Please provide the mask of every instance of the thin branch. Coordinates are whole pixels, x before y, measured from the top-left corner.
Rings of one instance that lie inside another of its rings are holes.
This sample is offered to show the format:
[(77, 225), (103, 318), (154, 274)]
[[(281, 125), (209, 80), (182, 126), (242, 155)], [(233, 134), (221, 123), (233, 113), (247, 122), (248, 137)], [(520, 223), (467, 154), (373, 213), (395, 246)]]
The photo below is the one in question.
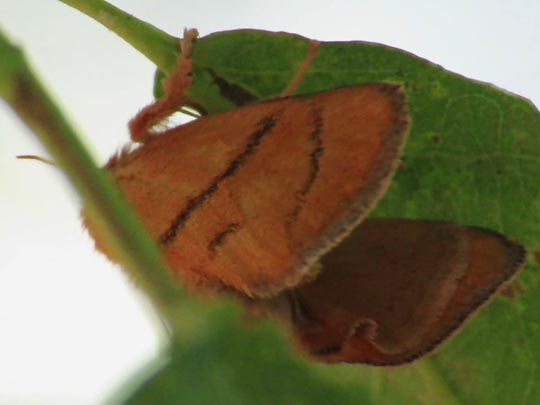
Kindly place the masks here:
[(153, 62), (158, 68), (164, 72), (168, 72), (175, 67), (177, 57), (180, 52), (179, 45), (179, 39), (164, 32), (154, 26), (143, 21), (119, 9), (103, 0), (59, 0), (62, 2), (82, 12), (103, 25), (118, 35)]
[(85, 206), (99, 230), (102, 231), (116, 257), (138, 285), (149, 296), (160, 311), (170, 321), (174, 320), (174, 307), (185, 295), (180, 294), (175, 283), (162, 263), (156, 246), (139, 224), (138, 219), (124, 201), (106, 172), (97, 168), (72, 127), (40, 83), (29, 67), (21, 50), (8, 41), (0, 30), (0, 95), (10, 106), (46, 147), (54, 159), (58, 167), (64, 171), (73, 185), (82, 196)]

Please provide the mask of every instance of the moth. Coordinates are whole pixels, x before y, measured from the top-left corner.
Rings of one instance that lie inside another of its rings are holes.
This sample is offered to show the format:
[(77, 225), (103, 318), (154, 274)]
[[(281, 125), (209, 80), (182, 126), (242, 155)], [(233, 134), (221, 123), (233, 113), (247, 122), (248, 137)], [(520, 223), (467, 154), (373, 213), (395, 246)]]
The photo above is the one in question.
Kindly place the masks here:
[[(494, 231), (439, 221), (366, 218), (391, 183), (411, 126), (403, 86), (393, 83), (370, 83), (297, 96), (287, 96), (258, 102), (230, 111), (208, 115), (186, 124), (154, 134), (153, 126), (188, 102), (184, 90), (191, 84), (191, 48), (196, 34), (186, 32), (176, 72), (165, 81), (165, 96), (141, 111), (130, 123), (132, 139), (142, 144), (113, 156), (105, 166), (154, 238), (178, 281), (198, 291), (233, 291), (253, 313), (281, 319), (293, 333), (300, 348), (323, 362), (355, 362), (382, 365), (402, 364), (428, 353), (458, 328), (478, 308), (516, 274), (524, 262), (525, 251), (521, 245)], [(99, 250), (111, 256), (88, 219), (84, 220)]]

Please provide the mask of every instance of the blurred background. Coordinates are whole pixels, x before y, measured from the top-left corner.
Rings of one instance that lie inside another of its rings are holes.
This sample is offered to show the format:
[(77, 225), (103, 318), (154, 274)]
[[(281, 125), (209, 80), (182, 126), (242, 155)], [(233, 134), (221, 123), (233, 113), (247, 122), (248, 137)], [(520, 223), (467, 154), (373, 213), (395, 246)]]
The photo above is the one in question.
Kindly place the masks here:
[[(156, 360), (165, 347), (165, 333), (148, 303), (118, 268), (96, 253), (79, 220), (80, 202), (61, 173), (54, 168), (37, 162), (16, 160), (15, 156), (21, 154), (48, 155), (4, 102), (0, 104), (0, 404), (100, 404), (120, 383), (137, 369)], [(321, 40), (362, 40), (382, 43), (406, 50), (468, 77), (488, 82), (525, 97), (540, 106), (540, 2), (533, 0), (456, 0), (452, 2), (432, 2), (425, 0), (288, 1), (280, 0), (200, 0), (196, 2), (165, 0), (116, 0), (111, 3), (174, 35), (180, 35), (184, 27), (196, 27), (203, 36), (216, 31), (243, 28), (252, 28), (290, 32)], [(150, 101), (154, 66), (119, 38), (89, 18), (57, 1), (18, 0), (0, 2), (0, 26), (9, 37), (23, 47), (30, 61), (73, 123), (100, 164), (128, 140), (126, 123), (141, 107)]]

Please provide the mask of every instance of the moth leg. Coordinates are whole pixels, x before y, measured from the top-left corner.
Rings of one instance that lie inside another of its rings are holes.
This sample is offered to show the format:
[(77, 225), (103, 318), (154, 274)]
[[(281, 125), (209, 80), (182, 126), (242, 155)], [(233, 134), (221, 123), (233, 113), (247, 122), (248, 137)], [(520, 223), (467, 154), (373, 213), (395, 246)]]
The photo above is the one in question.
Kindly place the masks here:
[(184, 36), (180, 41), (181, 54), (178, 56), (176, 68), (170, 75), (163, 80), (163, 85), (165, 93), (163, 97), (146, 106), (133, 117), (128, 124), (131, 135), (132, 142), (145, 142), (150, 136), (154, 136), (160, 133), (152, 130), (154, 126), (179, 110), (180, 107), (190, 103), (184, 93), (192, 81), (192, 65), (191, 56), (193, 43), (197, 37), (198, 33), (196, 29), (185, 29)]

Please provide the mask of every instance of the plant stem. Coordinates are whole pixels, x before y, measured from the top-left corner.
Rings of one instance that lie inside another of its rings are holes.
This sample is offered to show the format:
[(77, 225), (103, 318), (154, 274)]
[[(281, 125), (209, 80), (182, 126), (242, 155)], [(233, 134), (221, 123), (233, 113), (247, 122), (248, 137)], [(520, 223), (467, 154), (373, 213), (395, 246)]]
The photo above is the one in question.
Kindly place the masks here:
[(123, 200), (113, 183), (106, 173), (96, 167), (89, 154), (84, 148), (73, 128), (47, 93), (29, 67), (21, 50), (9, 42), (0, 29), (0, 94), (46, 147), (82, 197), (87, 208), (119, 261), (134, 280), (148, 295), (163, 315), (170, 320), (174, 318), (174, 307), (183, 297), (161, 261), (157, 248), (141, 227), (137, 218)]
[(103, 0), (59, 0), (62, 2), (82, 12), (100, 23), (118, 35), (153, 62), (158, 68), (164, 72), (168, 72), (175, 67), (177, 57), (180, 51), (179, 44), (179, 39), (170, 35), (147, 23), (119, 9)]

